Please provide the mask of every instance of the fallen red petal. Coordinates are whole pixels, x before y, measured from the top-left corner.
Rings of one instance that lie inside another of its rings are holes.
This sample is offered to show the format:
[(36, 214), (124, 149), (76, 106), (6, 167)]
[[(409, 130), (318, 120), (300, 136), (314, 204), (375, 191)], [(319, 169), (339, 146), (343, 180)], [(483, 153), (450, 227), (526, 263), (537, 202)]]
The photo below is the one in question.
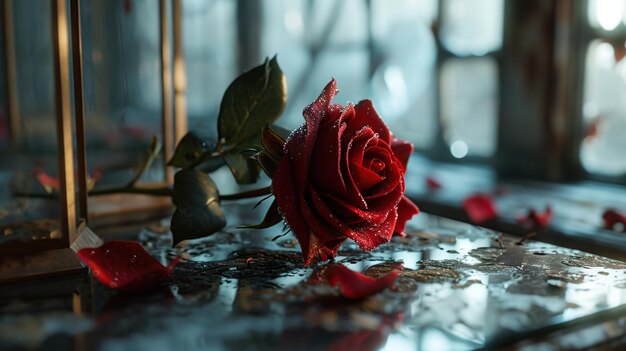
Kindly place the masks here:
[(35, 170), (34, 172), (36, 178), (42, 186), (50, 188), (55, 189), (59, 188), (60, 184), (59, 178), (57, 177), (53, 177), (46, 173), (45, 171), (41, 170)]
[[(32, 171), (40, 184), (50, 191), (56, 189), (60, 188), (60, 180), (58, 176), (54, 177), (50, 175), (42, 169), (37, 168)], [(103, 172), (101, 168), (95, 168), (90, 175), (87, 175), (87, 180), (93, 184), (95, 184), (102, 176)], [(77, 173), (75, 173), (75, 177), (79, 177)]]
[(178, 257), (165, 267), (149, 254), (140, 243), (133, 241), (110, 241), (97, 248), (84, 248), (77, 251), (77, 255), (82, 262), (90, 268), (94, 277), (109, 288), (117, 289), (128, 292), (140, 292), (155, 287), (169, 276), (180, 258)]
[(330, 267), (327, 272), (328, 281), (330, 285), (334, 286), (339, 285), (340, 292), (345, 297), (351, 299), (362, 299), (375, 294), (391, 286), (398, 276), (399, 271), (395, 270), (377, 279), (368, 276), (358, 272), (353, 271), (341, 264), (337, 264)]
[(544, 228), (548, 225), (552, 218), (553, 213), (551, 207), (548, 205), (543, 213), (538, 212), (534, 209), (530, 209), (527, 215), (522, 217), (518, 218), (518, 223), (524, 225), (534, 228)]
[(480, 223), (497, 217), (497, 210), (491, 196), (486, 194), (476, 194), (466, 198), (463, 203), (464, 208), (470, 219), (474, 223)]
[(427, 176), (425, 180), (427, 188), (433, 190), (441, 189), (442, 187), (441, 183), (436, 179), (430, 176)]
[[(612, 209), (609, 209), (604, 212), (602, 216), (604, 223), (604, 228), (611, 230), (618, 230), (622, 232), (626, 232), (626, 215)], [(621, 224), (621, 228), (616, 228), (616, 224)]]

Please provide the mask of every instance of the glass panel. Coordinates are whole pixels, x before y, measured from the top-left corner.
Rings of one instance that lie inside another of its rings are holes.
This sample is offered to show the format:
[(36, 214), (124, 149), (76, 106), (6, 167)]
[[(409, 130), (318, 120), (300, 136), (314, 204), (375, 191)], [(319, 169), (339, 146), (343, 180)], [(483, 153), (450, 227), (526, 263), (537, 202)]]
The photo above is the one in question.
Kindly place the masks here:
[(626, 100), (626, 60), (616, 61), (613, 46), (600, 40), (596, 40), (589, 46), (586, 59), (583, 114), (585, 123), (588, 127), (581, 149), (581, 160), (585, 168), (590, 172), (608, 175), (618, 175), (626, 173), (626, 159), (623, 154), (626, 149)]
[(455, 59), (449, 60), (442, 66), (441, 81), (441, 117), (444, 128), (444, 136), (450, 148), (451, 154), (456, 158), (462, 158), (468, 155), (489, 156), (493, 154), (495, 147), (497, 115), (498, 83), (497, 66), (495, 60), (490, 58), (476, 58), (474, 59)]
[[(159, 6), (153, 0), (135, 0), (131, 2), (119, 0), (90, 0), (81, 2), (81, 13), (83, 44), (84, 96), (86, 135), (89, 173), (97, 173), (100, 178), (97, 185), (123, 184), (129, 181), (135, 172), (134, 168), (140, 161), (153, 136), (162, 134), (162, 102), (161, 59), (159, 27)], [(152, 181), (163, 181), (163, 175), (160, 157), (151, 172), (147, 172), (144, 179)]]
[(623, 20), (626, 24), (626, 0), (589, 0), (588, 16), (589, 22), (593, 27), (603, 29), (607, 31), (611, 31), (617, 28)]
[(456, 55), (463, 56), (475, 55), (479, 56), (500, 48), (502, 44), (503, 12), (504, 4), (504, 0), (446, 0), (445, 4), (441, 29), (441, 38), (442, 42), (447, 49)]
[[(18, 148), (14, 151), (3, 150), (0, 160), (0, 258), (4, 254), (42, 249), (63, 247), (67, 241), (47, 239), (63, 239), (63, 234), (59, 230), (59, 221), (61, 209), (57, 194), (59, 185), (57, 160), (58, 154), (56, 127), (51, 11), (51, 1), (39, 0), (17, 0), (12, 2), (13, 12), (7, 15), (12, 15), (14, 34), (17, 86), (11, 87), (17, 94), (21, 133), (18, 137)], [(7, 83), (3, 72), (2, 84)], [(3, 90), (2, 94), (3, 107), (5, 95)], [(6, 118), (4, 106), (2, 118)]]
[(236, 76), (237, 67), (236, 48), (236, 2), (228, 0), (209, 1), (201, 0), (184, 0), (183, 5), (183, 39), (187, 84), (187, 104), (190, 130), (202, 131), (209, 137), (217, 137), (216, 126), (219, 107), (224, 90)]

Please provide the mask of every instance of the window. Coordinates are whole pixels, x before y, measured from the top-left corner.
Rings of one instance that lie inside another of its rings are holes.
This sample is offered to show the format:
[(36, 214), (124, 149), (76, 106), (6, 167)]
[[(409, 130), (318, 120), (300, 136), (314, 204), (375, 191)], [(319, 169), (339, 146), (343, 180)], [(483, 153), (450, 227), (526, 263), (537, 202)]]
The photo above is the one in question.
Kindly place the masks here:
[(585, 170), (591, 173), (609, 176), (621, 176), (626, 174), (626, 157), (622, 154), (626, 147), (626, 60), (623, 59), (626, 52), (626, 1), (620, 0), (593, 0), (588, 3), (585, 27), (586, 35), (584, 44), (586, 48), (584, 71), (584, 80), (582, 113), (583, 123), (586, 129), (581, 148), (580, 158)]
[[(264, 2), (263, 53), (268, 54), (277, 53), (289, 80), (290, 100), (286, 116), (290, 128), (301, 124), (301, 111), (319, 92), (320, 88), (333, 76), (339, 80), (340, 95), (337, 100), (355, 102), (369, 96), (375, 103), (376, 108), (399, 137), (409, 140), (422, 152), (445, 159), (473, 156), (488, 158), (495, 152), (498, 88), (498, 62), (496, 56), (501, 47), (502, 36), (503, 4), (501, 0), (447, 1), (398, 1), (391, 6), (385, 1), (352, 1), (268, 1)], [(441, 21), (441, 30), (433, 30), (435, 21)]]

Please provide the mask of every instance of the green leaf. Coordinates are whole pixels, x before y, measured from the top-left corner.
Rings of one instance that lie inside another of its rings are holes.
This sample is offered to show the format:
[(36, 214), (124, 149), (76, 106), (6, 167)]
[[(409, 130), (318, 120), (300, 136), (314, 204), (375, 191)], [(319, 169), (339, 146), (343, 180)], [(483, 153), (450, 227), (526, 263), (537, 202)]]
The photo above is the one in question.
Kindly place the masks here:
[(238, 228), (245, 228), (262, 229), (271, 227), (281, 222), (282, 218), (278, 210), (278, 205), (275, 199), (270, 206), (262, 222), (258, 224), (250, 225), (243, 225)]
[(177, 208), (173, 215), (171, 222), (171, 228), (173, 235), (174, 245), (184, 240), (193, 239), (206, 236), (214, 233), (223, 228), (226, 224), (226, 220), (223, 212), (220, 206), (219, 193), (215, 184), (207, 174), (200, 171), (184, 169), (176, 173), (174, 181), (173, 202)]
[(192, 168), (194, 167), (210, 156), (211, 152), (216, 150), (216, 143), (209, 140), (206, 140), (198, 135), (194, 132), (188, 132), (179, 142), (172, 158), (168, 163), (169, 166), (177, 167), (185, 169)]
[(218, 131), (219, 141), (223, 149), (240, 145), (240, 143), (259, 135), (263, 126), (276, 120), (283, 113), (287, 100), (287, 94), (286, 79), (277, 62), (276, 57), (244, 73), (234, 80), (226, 90), (222, 99), (218, 119)]
[(258, 164), (256, 160), (242, 153), (244, 151), (237, 149), (232, 152), (224, 154), (223, 157), (230, 169), (238, 184), (250, 184), (255, 183), (258, 178), (260, 172), (258, 166)]

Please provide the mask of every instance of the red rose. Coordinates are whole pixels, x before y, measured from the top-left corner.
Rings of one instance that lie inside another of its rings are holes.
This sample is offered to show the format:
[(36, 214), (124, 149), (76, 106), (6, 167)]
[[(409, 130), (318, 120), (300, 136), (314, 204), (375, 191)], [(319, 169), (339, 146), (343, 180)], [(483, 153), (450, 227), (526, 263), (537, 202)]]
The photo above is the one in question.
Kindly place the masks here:
[(330, 102), (337, 92), (334, 78), (325, 88), (317, 100), (304, 109), (305, 124), (291, 134), (284, 146), (284, 155), (273, 177), (272, 187), (280, 212), (300, 243), (306, 266), (318, 255), (323, 259), (335, 256), (339, 247), (346, 238), (352, 239), (364, 250), (368, 251), (390, 240), (394, 233), (402, 235), (407, 221), (420, 210), (404, 195), (405, 189), (404, 176), (408, 160), (413, 148), (411, 144), (394, 137), (376, 112), (370, 100), (363, 100), (355, 106), (349, 104), (345, 107)]

